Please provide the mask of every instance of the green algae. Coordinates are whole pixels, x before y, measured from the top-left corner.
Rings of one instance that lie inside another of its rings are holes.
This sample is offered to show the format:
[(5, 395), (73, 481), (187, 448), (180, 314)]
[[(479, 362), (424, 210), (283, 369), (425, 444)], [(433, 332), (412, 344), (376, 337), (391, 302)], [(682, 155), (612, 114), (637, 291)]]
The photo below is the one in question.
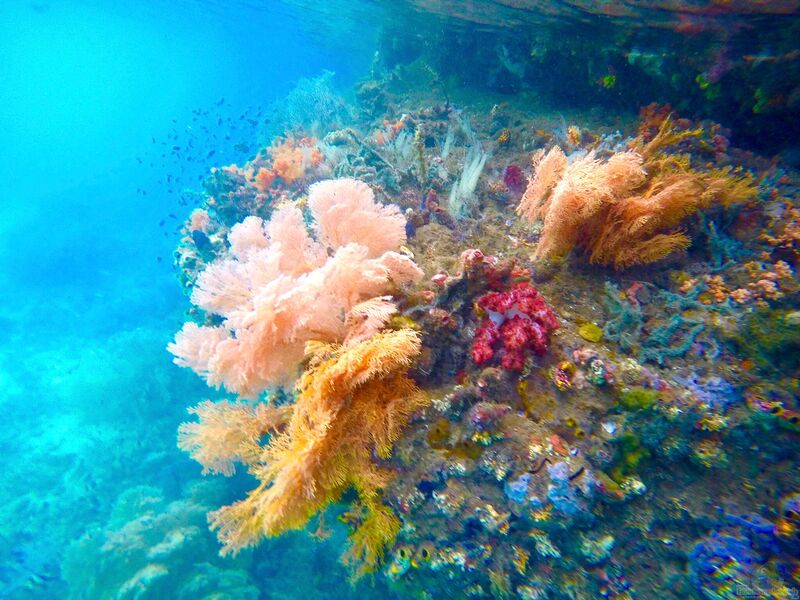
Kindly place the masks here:
[(762, 308), (744, 317), (739, 328), (730, 338), (742, 354), (751, 359), (758, 370), (764, 373), (780, 372), (785, 373), (797, 372), (800, 367), (800, 329), (787, 318), (789, 311)]
[(612, 480), (620, 484), (632, 475), (637, 474), (642, 462), (650, 457), (650, 452), (642, 444), (639, 436), (633, 433), (625, 433), (619, 439), (616, 456), (609, 475)]
[(641, 387), (636, 387), (623, 391), (618, 398), (618, 402), (620, 406), (629, 411), (636, 411), (645, 410), (649, 408), (659, 400), (659, 392)]

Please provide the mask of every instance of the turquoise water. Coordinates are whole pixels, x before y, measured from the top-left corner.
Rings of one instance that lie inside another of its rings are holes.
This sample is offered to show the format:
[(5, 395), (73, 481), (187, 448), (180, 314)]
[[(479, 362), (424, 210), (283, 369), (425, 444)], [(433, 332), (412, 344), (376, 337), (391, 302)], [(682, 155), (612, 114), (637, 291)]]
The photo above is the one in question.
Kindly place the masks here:
[[(216, 392), (191, 370), (177, 366), (165, 348), (188, 319), (204, 322), (185, 294), (202, 267), (223, 255), (227, 245), (186, 227), (194, 208), (209, 208), (211, 169), (246, 164), (281, 135), (322, 141), (330, 131), (357, 130), (359, 160), (343, 159), (329, 140), (318, 171), (308, 170), (252, 213), (267, 219), (278, 201), (303, 203), (309, 183), (337, 176), (361, 177), (408, 217), (406, 256), (416, 256), (426, 283), (439, 271), (455, 278), (462, 250), (478, 246), (503, 258), (525, 254), (521, 265), (539, 269), (529, 256), (538, 239), (511, 222), (522, 190), (490, 188), (512, 163), (531, 177), (530, 153), (569, 138), (568, 125), (585, 131), (571, 149), (599, 143), (608, 156), (622, 137), (635, 137), (638, 109), (657, 101), (697, 124), (718, 120), (704, 147), (688, 150), (710, 165), (745, 167), (759, 184), (758, 224), (767, 229), (772, 185), (788, 209), (798, 201), (800, 82), (797, 2), (764, 2), (756, 12), (748, 3), (436, 2), (373, 2), (4, 0), (0, 9), (0, 300), (0, 415), (0, 598), (300, 598), (507, 597), (536, 598), (657, 597), (672, 585), (676, 597), (711, 598), (712, 585), (689, 584), (692, 543), (715, 530), (707, 509), (671, 552), (669, 525), (653, 528), (672, 571), (654, 575), (633, 572), (631, 592), (618, 582), (581, 584), (612, 563), (564, 561), (533, 576), (564, 568), (552, 590), (536, 597), (533, 583), (502, 584), (494, 572), (515, 573), (511, 557), (467, 568), (454, 575), (410, 569), (401, 552), (420, 553), (447, 525), (422, 515), (416, 540), (411, 516), (374, 574), (350, 584), (351, 570), (339, 561), (353, 517), (343, 513), (354, 493), (349, 489), (325, 514), (325, 522), (265, 540), (254, 549), (223, 557), (205, 513), (244, 498), (254, 480), (240, 469), (232, 478), (204, 477), (198, 464), (175, 443), (187, 409), (206, 399), (235, 398), (236, 388)], [(715, 261), (710, 242), (695, 243), (677, 262), (622, 276), (596, 266), (575, 268), (561, 303), (541, 279), (564, 323), (612, 320), (602, 309), (606, 279), (625, 291), (637, 280), (649, 291), (713, 273), (726, 259), (743, 264), (756, 255), (758, 231), (736, 238), (745, 251)], [(774, 445), (746, 452), (756, 434), (733, 434), (722, 476), (745, 456), (753, 483), (768, 491), (735, 504), (738, 511), (778, 518), (780, 499), (797, 492), (796, 427), (765, 434)], [(432, 398), (449, 397), (453, 385), (484, 385), (485, 372), (466, 357), (478, 322), (465, 320), (475, 298), (454, 307), (449, 296), (434, 306), (459, 318), (448, 341), (430, 345), (442, 360), (414, 366), (412, 377)], [(433, 497), (429, 457), (439, 451), (431, 437), (440, 415), (415, 416), (393, 459), (428, 500)], [(740, 391), (766, 381), (793, 389), (786, 414), (797, 408), (797, 341), (789, 341), (780, 368), (747, 382), (740, 368), (722, 371)], [(786, 590), (769, 597), (797, 597), (796, 563), (797, 541), (778, 540), (764, 564), (781, 575)], [(696, 369), (705, 379), (718, 373), (696, 347), (679, 362), (649, 366), (676, 388)], [(483, 179), (441, 215), (457, 174), (468, 170), (471, 149), (488, 154), (471, 165)], [(404, 315), (433, 337), (445, 335), (407, 292), (390, 291)], [(715, 496), (705, 476), (678, 467), (666, 499), (695, 484), (699, 499)], [(457, 128), (458, 169), (436, 179), (450, 127)], [(612, 532), (620, 543), (632, 522), (609, 509), (597, 517), (609, 525), (586, 539)], [(175, 250), (217, 243), (194, 273)], [(402, 514), (407, 481), (400, 477), (386, 489), (385, 505)], [(249, 204), (232, 202), (227, 214), (218, 205), (222, 233), (247, 216)], [(797, 315), (797, 279), (770, 308)], [(654, 488), (672, 472), (664, 457), (642, 480)], [(708, 211), (708, 218), (733, 230), (740, 214)], [(292, 384), (265, 386), (261, 398), (291, 397)], [(579, 447), (576, 427), (563, 420), (553, 432)], [(713, 158), (717, 134), (739, 150)], [(608, 364), (631, 353), (609, 338)], [(755, 353), (724, 351), (725, 369)], [(501, 522), (483, 541), (502, 547)], [(466, 461), (475, 444), (446, 451)], [(546, 380), (556, 363), (532, 367)], [(441, 160), (417, 163), (415, 151)], [(482, 466), (484, 479), (504, 478)], [(411, 218), (426, 211), (424, 227)]]
[[(119, 494), (138, 485), (153, 486), (168, 501), (181, 498), (199, 472), (175, 445), (176, 427), (191, 404), (208, 393), (200, 381), (174, 366), (163, 349), (181, 323), (186, 301), (171, 266), (177, 226), (190, 210), (179, 202), (180, 191), (200, 188), (198, 179), (213, 164), (228, 164), (248, 155), (235, 144), (254, 148), (266, 109), (302, 78), (333, 70), (345, 85), (367, 59), (353, 53), (370, 38), (356, 41), (335, 34), (323, 39), (315, 30), (321, 24), (302, 18), (302, 10), (279, 5), (269, 9), (196, 3), (10, 2), (0, 6), (0, 121), (4, 193), (0, 259), (0, 292), (6, 305), (0, 339), (2, 406), (8, 417), (0, 435), (3, 452), (0, 596), (11, 598), (58, 598), (70, 592), (81, 598), (86, 574), (114, 571), (95, 551), (70, 550), (70, 544), (92, 527), (105, 528)], [(307, 577), (308, 593), (316, 594), (337, 577)], [(322, 551), (305, 560), (333, 563), (322, 572), (336, 572), (335, 553)], [(83, 575), (64, 573), (61, 567), (69, 557)], [(261, 579), (272, 580), (280, 560), (272, 560)], [(111, 587), (86, 592), (87, 597), (109, 597)], [(293, 585), (268, 586), (293, 598)], [(125, 582), (112, 572), (108, 587)], [(281, 556), (288, 542), (281, 542), (272, 552)], [(173, 145), (187, 149), (176, 156), (170, 152)]]

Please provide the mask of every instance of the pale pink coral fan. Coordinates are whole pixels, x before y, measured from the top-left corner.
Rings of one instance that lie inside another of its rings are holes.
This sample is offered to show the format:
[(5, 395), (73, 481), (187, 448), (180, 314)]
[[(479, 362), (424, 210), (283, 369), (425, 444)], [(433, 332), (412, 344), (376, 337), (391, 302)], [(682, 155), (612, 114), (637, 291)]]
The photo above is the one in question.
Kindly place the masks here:
[(191, 297), (193, 303), (207, 312), (222, 317), (221, 326), (186, 324), (168, 347), (178, 365), (192, 368), (212, 386), (221, 386), (244, 397), (255, 397), (268, 387), (289, 382), (303, 357), (306, 341), (340, 342), (349, 337), (360, 339), (381, 327), (392, 314), (390, 299), (382, 298), (396, 286), (419, 279), (423, 274), (411, 259), (392, 250), (405, 243), (405, 220), (398, 208), (379, 205), (367, 185), (349, 178), (319, 182), (310, 188), (309, 203), (316, 240), (308, 234), (301, 211), (293, 205), (277, 209), (268, 223), (251, 216), (233, 227), (229, 235), (230, 255), (213, 262), (199, 276)]
[(312, 185), (309, 190), (308, 202), (315, 219), (314, 230), (320, 242), (334, 249), (352, 242), (367, 247), (374, 256), (396, 248), (406, 242), (405, 219), (396, 205), (381, 205), (376, 203), (372, 191), (366, 183), (352, 179), (339, 179), (320, 182)]

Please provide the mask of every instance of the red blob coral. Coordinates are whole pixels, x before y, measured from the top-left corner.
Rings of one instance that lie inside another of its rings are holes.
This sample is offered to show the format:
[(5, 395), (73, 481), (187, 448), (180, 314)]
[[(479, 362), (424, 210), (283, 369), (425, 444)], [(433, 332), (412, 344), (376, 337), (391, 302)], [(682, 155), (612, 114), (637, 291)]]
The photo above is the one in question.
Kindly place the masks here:
[(521, 168), (514, 164), (510, 164), (505, 168), (503, 180), (509, 191), (516, 193), (520, 193), (526, 188), (527, 182)]
[(514, 285), (510, 290), (501, 292), (490, 292), (478, 298), (477, 305), (488, 314), (477, 330), (471, 351), (473, 361), (478, 365), (491, 361), (496, 355), (500, 355), (501, 367), (511, 370), (519, 370), (523, 368), (527, 352), (531, 351), (541, 356), (548, 350), (550, 333), (559, 326), (558, 319), (551, 307), (540, 297), (535, 289), (526, 281)]

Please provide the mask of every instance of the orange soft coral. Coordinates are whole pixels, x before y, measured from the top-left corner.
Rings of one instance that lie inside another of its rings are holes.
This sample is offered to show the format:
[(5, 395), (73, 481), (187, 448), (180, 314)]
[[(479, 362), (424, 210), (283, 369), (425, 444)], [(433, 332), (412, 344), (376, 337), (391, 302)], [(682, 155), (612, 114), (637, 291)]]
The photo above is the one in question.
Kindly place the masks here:
[(534, 160), (535, 172), (516, 211), (529, 221), (541, 219), (544, 225), (535, 254), (537, 258), (558, 257), (576, 248), (583, 249), (592, 263), (610, 265), (618, 269), (638, 264), (653, 262), (689, 245), (690, 240), (678, 227), (685, 217), (714, 203), (725, 205), (752, 197), (756, 193), (752, 177), (724, 169), (701, 172), (690, 167), (688, 154), (664, 154), (664, 148), (698, 134), (697, 130), (675, 132), (669, 119), (665, 119), (658, 133), (647, 142), (640, 138), (634, 141), (631, 151), (616, 153), (606, 160), (597, 160), (592, 152), (569, 163), (561, 150), (556, 147), (543, 156), (539, 153)]
[(412, 260), (391, 250), (405, 242), (405, 219), (397, 208), (385, 207), (377, 203), (368, 187), (353, 180), (332, 180), (312, 185), (309, 204), (316, 224), (317, 241), (310, 236), (298, 207), (288, 206), (277, 209), (268, 223), (252, 216), (233, 227), (229, 235), (230, 256), (211, 263), (199, 276), (192, 294), (192, 302), (207, 313), (220, 315), (221, 325), (210, 326), (187, 323), (168, 347), (178, 365), (192, 368), (212, 386), (220, 386), (246, 397), (254, 397), (270, 386), (289, 383), (303, 356), (305, 342), (312, 340), (338, 342), (346, 339), (356, 316), (349, 314), (361, 303), (390, 293), (396, 286), (419, 279), (422, 273)]
[(259, 192), (264, 193), (268, 192), (272, 185), (276, 177), (276, 173), (271, 169), (260, 167), (252, 181), (253, 184)]
[(354, 488), (366, 512), (354, 536), (354, 556), (369, 570), (380, 560), (384, 546), (392, 542), (399, 529), (399, 520), (380, 500), (380, 491), (387, 483), (392, 473), (377, 464), (372, 457), (387, 458), (395, 441), (413, 412), (424, 405), (425, 398), (405, 372), (420, 349), (419, 335), (411, 330), (398, 330), (377, 334), (354, 345), (325, 344), (317, 342), (309, 344), (310, 365), (298, 383), (299, 394), (285, 431), (272, 438), (251, 471), (262, 483), (245, 499), (210, 514), (210, 521), (224, 545), (223, 552), (234, 552), (257, 543), (264, 536), (278, 535), (288, 530), (303, 527), (311, 517), (330, 502), (338, 500), (346, 489)]
[(322, 159), (322, 154), (316, 146), (314, 138), (302, 138), (298, 140), (290, 137), (276, 142), (267, 150), (272, 160), (272, 172), (283, 180), (285, 184), (289, 185), (302, 178), (308, 169), (319, 164)]

